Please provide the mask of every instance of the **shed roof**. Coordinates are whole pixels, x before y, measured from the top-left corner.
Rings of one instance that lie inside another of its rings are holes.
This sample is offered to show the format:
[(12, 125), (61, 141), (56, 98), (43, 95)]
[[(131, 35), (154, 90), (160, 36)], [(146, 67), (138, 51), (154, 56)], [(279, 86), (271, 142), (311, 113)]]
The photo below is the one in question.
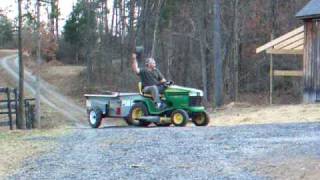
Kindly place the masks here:
[(271, 41), (256, 49), (256, 53), (260, 53), (264, 51), (265, 51), (270, 54), (303, 54), (304, 46), (304, 26), (302, 26), (298, 28), (291, 31), (286, 34)]
[(300, 19), (307, 19), (320, 18), (320, 0), (311, 0), (309, 3), (296, 14), (296, 17)]

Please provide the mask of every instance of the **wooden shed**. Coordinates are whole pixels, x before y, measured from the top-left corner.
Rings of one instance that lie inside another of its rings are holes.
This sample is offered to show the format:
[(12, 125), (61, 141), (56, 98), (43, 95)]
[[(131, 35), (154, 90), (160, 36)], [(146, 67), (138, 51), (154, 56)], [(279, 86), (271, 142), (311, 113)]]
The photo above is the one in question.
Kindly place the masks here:
[(304, 102), (309, 103), (313, 103), (320, 100), (320, 0), (311, 0), (304, 8), (297, 13), (296, 17), (304, 21), (304, 30), (305, 28), (304, 35), (305, 33), (304, 42), (304, 98)]
[[(302, 76), (304, 81), (303, 92), (303, 99), (305, 103), (314, 103), (320, 100), (320, 0), (311, 0), (307, 5), (296, 14), (296, 17), (304, 21), (304, 24), (305, 25), (293, 30), (282, 36), (269, 42), (261, 47), (257, 48), (256, 52), (259, 53), (265, 51), (270, 54), (299, 54), (303, 55), (304, 66), (302, 71), (283, 71), (279, 70), (271, 71), (271, 77), (276, 76)], [(273, 68), (271, 64), (271, 69)]]

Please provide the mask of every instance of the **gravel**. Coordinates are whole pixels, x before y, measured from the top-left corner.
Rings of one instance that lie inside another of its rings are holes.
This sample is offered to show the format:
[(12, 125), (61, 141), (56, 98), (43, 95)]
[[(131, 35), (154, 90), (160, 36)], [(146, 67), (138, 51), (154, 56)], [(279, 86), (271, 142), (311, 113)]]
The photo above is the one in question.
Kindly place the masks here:
[[(320, 123), (310, 123), (308, 124), (266, 125), (238, 126), (234, 127), (191, 127), (177, 128), (173, 127), (165, 128), (152, 127), (146, 128), (124, 127), (106, 127), (98, 129), (84, 128), (78, 128), (70, 135), (57, 139), (60, 145), (55, 151), (43, 155), (37, 158), (27, 160), (21, 169), (7, 179), (135, 179), (260, 179), (271, 179), (275, 177), (271, 174), (265, 173), (265, 167), (261, 168), (261, 164), (265, 161), (277, 163), (292, 157), (315, 157), (320, 159), (320, 152), (319, 148), (320, 142)], [(290, 179), (291, 172), (284, 171), (282, 176)], [(269, 168), (277, 168), (275, 164)]]

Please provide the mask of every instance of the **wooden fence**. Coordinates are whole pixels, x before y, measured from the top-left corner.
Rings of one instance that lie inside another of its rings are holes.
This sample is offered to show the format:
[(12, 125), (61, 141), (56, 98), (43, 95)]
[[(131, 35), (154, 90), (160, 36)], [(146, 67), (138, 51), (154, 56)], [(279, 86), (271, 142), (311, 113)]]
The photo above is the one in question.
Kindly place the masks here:
[[(10, 128), (10, 130), (13, 130), (14, 125), (13, 121), (17, 122), (18, 113), (18, 103), (19, 105), (18, 97), (18, 93), (17, 89), (0, 87), (0, 115), (6, 115), (8, 119)], [(26, 126), (29, 130), (33, 127), (35, 107), (34, 103), (33, 103), (35, 99), (25, 99), (24, 102), (25, 110)]]

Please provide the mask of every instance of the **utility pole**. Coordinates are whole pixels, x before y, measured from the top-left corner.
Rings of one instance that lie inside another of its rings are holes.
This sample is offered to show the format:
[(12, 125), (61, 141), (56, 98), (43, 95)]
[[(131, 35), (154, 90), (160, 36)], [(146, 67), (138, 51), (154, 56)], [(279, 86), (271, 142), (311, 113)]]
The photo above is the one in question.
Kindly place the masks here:
[(40, 28), (41, 24), (40, 19), (40, 0), (37, 0), (37, 64), (36, 83), (36, 120), (34, 124), (35, 126), (35, 128), (41, 128), (41, 106), (40, 101), (41, 103), (40, 94), (41, 94), (40, 89), (41, 85), (40, 85), (41, 59), (41, 43)]
[(19, 129), (26, 129), (26, 122), (24, 118), (24, 69), (22, 55), (22, 38), (21, 34), (22, 24), (22, 16), (21, 1), (23, 0), (18, 0), (18, 38), (19, 62), (19, 106), (18, 110), (17, 127)]
[(223, 104), (223, 74), (222, 70), (223, 66), (222, 67), (221, 47), (221, 14), (220, 12), (221, 8), (221, 4), (220, 0), (214, 0), (214, 71), (215, 75), (214, 80), (214, 85), (215, 93), (214, 91), (215, 97), (215, 106), (220, 108)]

